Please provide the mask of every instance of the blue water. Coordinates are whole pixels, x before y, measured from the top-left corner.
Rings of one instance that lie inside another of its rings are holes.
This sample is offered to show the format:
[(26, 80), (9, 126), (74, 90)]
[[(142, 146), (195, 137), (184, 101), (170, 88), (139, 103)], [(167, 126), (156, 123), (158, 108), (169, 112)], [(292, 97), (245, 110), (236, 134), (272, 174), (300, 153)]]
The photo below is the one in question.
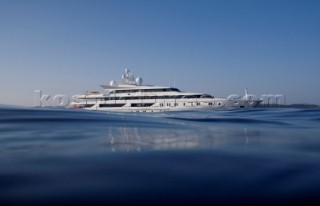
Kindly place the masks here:
[(248, 109), (228, 111), (208, 111), (176, 112), (144, 114), (138, 113), (108, 113), (59, 109), (0, 107), (0, 205), (57, 205), (62, 204), (141, 205), (200, 205), (207, 204), (228, 205), (243, 204), (262, 205), (299, 203), (304, 204), (320, 204), (320, 109)]

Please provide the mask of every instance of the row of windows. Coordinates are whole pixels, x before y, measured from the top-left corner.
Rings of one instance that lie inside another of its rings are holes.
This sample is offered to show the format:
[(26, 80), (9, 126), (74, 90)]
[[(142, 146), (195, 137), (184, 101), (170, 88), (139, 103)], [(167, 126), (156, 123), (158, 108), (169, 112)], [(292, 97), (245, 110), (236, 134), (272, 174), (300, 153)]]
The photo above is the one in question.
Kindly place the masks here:
[[(93, 98), (91, 99), (93, 100), (101, 101), (112, 100), (128, 100), (145, 99), (187, 99), (204, 98), (213, 98), (212, 96), (208, 95), (202, 96), (204, 95), (189, 95), (185, 96), (183, 95), (179, 95), (177, 96), (135, 96), (117, 97), (107, 97), (96, 99), (98, 98)], [(90, 99), (92, 98), (87, 98), (85, 99)]]
[(132, 102), (131, 107), (149, 107), (153, 105), (155, 103), (133, 103)]
[(163, 88), (159, 89), (148, 89), (132, 90), (116, 90), (113, 92), (117, 94), (122, 93), (129, 93), (144, 92), (166, 92), (173, 91), (180, 92), (180, 90), (176, 88)]
[[(155, 104), (153, 103), (134, 103), (130, 105), (132, 106), (130, 107), (149, 107)], [(99, 107), (122, 107), (126, 104), (99, 104)], [(166, 107), (167, 106), (177, 106), (180, 104), (176, 103), (166, 103)], [(85, 108), (91, 107), (94, 105), (92, 104), (86, 104), (82, 107), (87, 107)], [(200, 106), (200, 103), (198, 102), (196, 103), (191, 103), (191, 106), (196, 106), (194, 105)], [(159, 106), (162, 107), (165, 105), (164, 103), (160, 103)], [(207, 104), (209, 105), (213, 105), (211, 101), (210, 103)], [(186, 103), (183, 103), (183, 106), (186, 106)], [(220, 103), (219, 104), (220, 106)]]
[[(202, 104), (199, 102), (194, 103), (196, 102), (194, 102), (192, 102), (187, 105), (189, 106), (199, 106)], [(166, 103), (167, 106), (178, 106), (178, 103), (171, 103), (173, 104), (169, 103)], [(214, 104), (211, 102), (209, 102), (208, 105), (211, 106)], [(163, 107), (164, 105), (164, 103), (160, 103), (160, 106)], [(183, 102), (183, 106), (185, 106), (188, 104), (184, 103)], [(219, 105), (221, 105), (220, 101), (218, 104)]]
[(126, 104), (99, 104), (99, 107), (122, 107)]

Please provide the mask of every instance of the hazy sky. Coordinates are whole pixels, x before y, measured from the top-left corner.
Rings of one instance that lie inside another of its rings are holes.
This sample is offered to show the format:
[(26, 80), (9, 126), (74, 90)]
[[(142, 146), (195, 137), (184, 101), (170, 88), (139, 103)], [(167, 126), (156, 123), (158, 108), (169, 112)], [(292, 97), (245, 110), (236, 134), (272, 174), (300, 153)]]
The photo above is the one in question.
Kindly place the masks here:
[(45, 94), (64, 94), (69, 95), (80, 94), (87, 90), (100, 90), (99, 84), (106, 84), (113, 79), (119, 79), (125, 68), (129, 68), (133, 73), (143, 78), (145, 84), (173, 86), (173, 81), (180, 90), (209, 93), (217, 97), (226, 97), (231, 94), (242, 94), (245, 87), (249, 88), (250, 93), (257, 95), (268, 94), (284, 94), (287, 98), (287, 103), (307, 103), (320, 104), (320, 1), (300, 0), (191, 0), (118, 0), (114, 1), (46, 0), (33, 1), (29, 0), (0, 0), (0, 104), (9, 104), (33, 106), (34, 90), (39, 89)]

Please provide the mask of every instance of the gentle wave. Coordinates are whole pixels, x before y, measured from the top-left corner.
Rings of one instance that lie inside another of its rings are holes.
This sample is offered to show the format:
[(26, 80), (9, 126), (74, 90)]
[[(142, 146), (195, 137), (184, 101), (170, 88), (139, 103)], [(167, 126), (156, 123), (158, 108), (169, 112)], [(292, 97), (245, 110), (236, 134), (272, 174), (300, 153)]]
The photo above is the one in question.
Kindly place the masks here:
[(138, 204), (142, 205), (173, 204), (220, 204), (245, 204), (260, 205), (301, 203), (305, 204), (320, 203), (318, 192), (320, 188), (320, 137), (320, 109), (253, 109), (245, 110), (170, 112), (146, 114), (138, 113), (120, 113), (74, 110), (55, 108), (30, 108), (0, 107), (0, 205), (71, 204)]
[(204, 122), (225, 123), (241, 123), (260, 124), (266, 124), (283, 125), (287, 125), (287, 126), (291, 125), (291, 124), (279, 121), (263, 120), (254, 119), (246, 118), (240, 118), (242, 117), (234, 118), (186, 118), (172, 117), (169, 119), (172, 119), (184, 121)]

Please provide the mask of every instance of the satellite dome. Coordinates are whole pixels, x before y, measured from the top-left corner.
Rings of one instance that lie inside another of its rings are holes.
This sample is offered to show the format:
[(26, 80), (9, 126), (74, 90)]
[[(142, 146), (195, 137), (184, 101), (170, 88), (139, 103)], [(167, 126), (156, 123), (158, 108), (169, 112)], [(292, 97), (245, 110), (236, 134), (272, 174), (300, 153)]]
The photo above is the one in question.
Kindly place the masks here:
[(118, 86), (118, 82), (114, 80), (110, 81), (110, 84), (109, 85), (114, 87)]
[(142, 86), (143, 79), (141, 77), (137, 77), (135, 80), (136, 84), (140, 86), (141, 84)]

